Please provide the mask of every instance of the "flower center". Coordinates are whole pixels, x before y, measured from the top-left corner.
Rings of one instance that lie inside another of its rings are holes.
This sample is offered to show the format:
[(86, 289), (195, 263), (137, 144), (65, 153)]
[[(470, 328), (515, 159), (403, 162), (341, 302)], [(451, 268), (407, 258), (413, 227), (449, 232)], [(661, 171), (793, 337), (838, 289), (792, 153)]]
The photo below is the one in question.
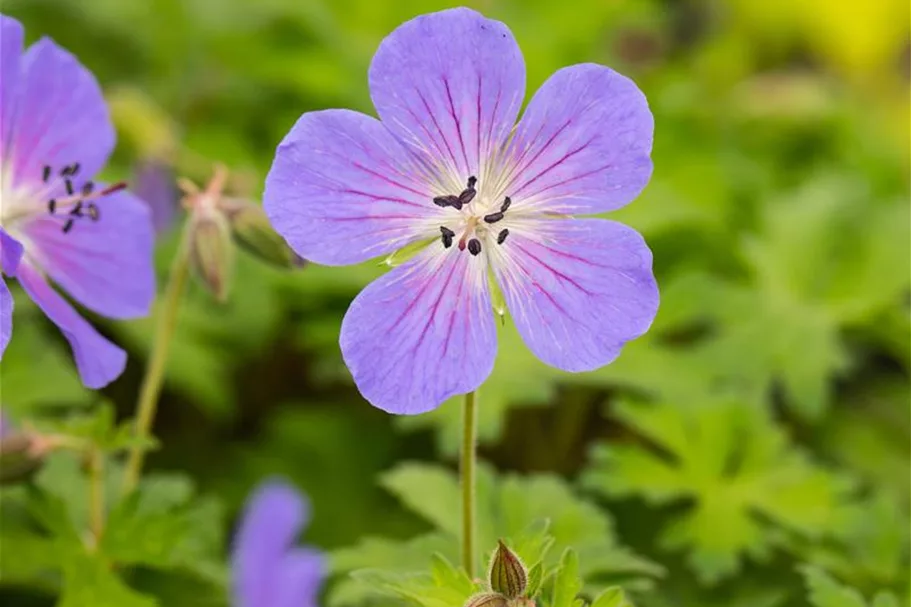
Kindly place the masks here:
[[(492, 225), (503, 220), (511, 204), (510, 196), (506, 196), (497, 211), (480, 216), (473, 214), (469, 214), (463, 231), (458, 241), (458, 250), (463, 251), (467, 248), (470, 253), (475, 256), (479, 255), (482, 250), (481, 240), (477, 236), (494, 232)], [(470, 204), (475, 198), (477, 194), (476, 186), (478, 181), (475, 176), (470, 176), (467, 181), (467, 186), (460, 194), (439, 196), (433, 199), (434, 204), (441, 207), (452, 207), (457, 211), (462, 211), (463, 207)], [(442, 242), (445, 248), (451, 248), (457, 233), (445, 225), (440, 227)], [(509, 233), (509, 229), (503, 228), (496, 232), (496, 245), (503, 245)]]
[[(49, 214), (61, 220), (63, 233), (69, 233), (79, 221), (88, 220), (93, 222), (101, 220), (100, 211), (95, 201), (107, 195), (125, 188), (127, 183), (122, 182), (97, 190), (93, 181), (85, 181), (79, 188), (73, 183), (80, 170), (79, 162), (62, 167), (56, 174), (52, 166), (46, 164), (43, 168), (40, 187), (21, 187), (7, 192), (5, 187), (11, 180), (5, 177), (3, 192), (4, 206), (0, 222), (6, 229), (14, 228), (14, 225), (45, 211)], [(50, 197), (50, 193), (61, 183), (57, 179), (61, 180), (65, 194), (62, 196)]]

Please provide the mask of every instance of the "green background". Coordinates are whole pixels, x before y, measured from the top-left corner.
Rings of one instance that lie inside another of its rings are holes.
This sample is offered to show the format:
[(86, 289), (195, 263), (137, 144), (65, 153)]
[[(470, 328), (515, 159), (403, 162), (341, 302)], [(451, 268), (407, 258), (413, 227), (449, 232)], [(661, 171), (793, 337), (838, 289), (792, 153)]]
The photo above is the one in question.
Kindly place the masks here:
[[(805, 592), (805, 583), (827, 573), (869, 597), (885, 589), (909, 603), (910, 324), (909, 319), (909, 19), (907, 3), (830, 1), (494, 0), (465, 3), (510, 25), (526, 57), (529, 94), (562, 65), (598, 61), (633, 77), (646, 94), (655, 115), (654, 179), (639, 200), (610, 216), (640, 229), (653, 249), (663, 303), (652, 332), (626, 348), (617, 363), (593, 373), (570, 376), (535, 361), (507, 321), (494, 374), (480, 392), (481, 456), (488, 464), (481, 501), (483, 550), (541, 517), (549, 517), (557, 544), (577, 547), (587, 586), (622, 582), (641, 606), (862, 607), (860, 596)], [(313, 517), (304, 539), (332, 552), (333, 579), (323, 600), (325, 605), (397, 605), (346, 574), (361, 567), (425, 570), (433, 548), (455, 557), (458, 514), (453, 473), (461, 413), (456, 399), (429, 415), (394, 419), (361, 400), (341, 360), (336, 337), (347, 304), (381, 269), (375, 264), (281, 272), (241, 252), (227, 303), (218, 303), (196, 282), (184, 299), (155, 430), (161, 447), (150, 457), (151, 481), (187, 521), (176, 531), (161, 521), (160, 543), (172, 533), (194, 549), (160, 558), (111, 549), (110, 560), (137, 564), (128, 581), (167, 605), (223, 605), (227, 537), (245, 496), (265, 475), (284, 474), (311, 496)], [(172, 164), (179, 174), (204, 184), (217, 160), (230, 166), (232, 192), (257, 200), (276, 145), (303, 111), (342, 106), (372, 113), (365, 71), (380, 40), (401, 22), (448, 3), (287, 0), (3, 0), (2, 11), (23, 21), (29, 42), (47, 34), (77, 55), (103, 83), (121, 138), (109, 175), (129, 179), (144, 162)], [(131, 416), (152, 336), (152, 321), (95, 323), (131, 353), (126, 373), (100, 395), (81, 388), (62, 338), (16, 287), (15, 333), (2, 365), (2, 410), (20, 426), (100, 411), (102, 397), (124, 418)], [(0, 492), (0, 601), (11, 606), (56, 604), (106, 604), (65, 590), (97, 578), (94, 561), (57, 563), (47, 558), (48, 519), (23, 511), (28, 489), (18, 486)], [(67, 507), (77, 526), (85, 507), (85, 474), (76, 458), (54, 455), (32, 481)], [(162, 285), (179, 229), (162, 233), (157, 251)], [(132, 606), (125, 595), (109, 604)]]

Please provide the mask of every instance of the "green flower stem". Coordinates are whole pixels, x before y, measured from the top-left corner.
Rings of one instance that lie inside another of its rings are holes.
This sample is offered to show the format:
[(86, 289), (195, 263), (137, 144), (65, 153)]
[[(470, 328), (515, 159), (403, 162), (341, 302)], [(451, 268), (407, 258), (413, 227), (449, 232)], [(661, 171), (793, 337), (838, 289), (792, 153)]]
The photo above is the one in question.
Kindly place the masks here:
[(95, 548), (100, 544), (105, 524), (105, 456), (102, 450), (94, 445), (88, 453), (89, 459), (88, 465), (89, 471), (89, 522), (93, 545)]
[(475, 551), (474, 547), (475, 529), (475, 507), (477, 420), (477, 401), (476, 392), (469, 392), (464, 396), (463, 413), (463, 436), (461, 452), (461, 464), (460, 468), (462, 500), (462, 564), (469, 576), (473, 578), (475, 571)]
[(151, 355), (141, 387), (136, 409), (137, 413), (135, 431), (136, 443), (131, 447), (123, 482), (123, 494), (128, 494), (135, 489), (142, 469), (145, 453), (144, 439), (148, 438), (156, 414), (158, 401), (164, 380), (170, 343), (175, 332), (180, 301), (189, 275), (190, 265), (190, 225), (188, 221), (183, 233), (177, 254), (172, 262), (169, 278), (156, 328)]

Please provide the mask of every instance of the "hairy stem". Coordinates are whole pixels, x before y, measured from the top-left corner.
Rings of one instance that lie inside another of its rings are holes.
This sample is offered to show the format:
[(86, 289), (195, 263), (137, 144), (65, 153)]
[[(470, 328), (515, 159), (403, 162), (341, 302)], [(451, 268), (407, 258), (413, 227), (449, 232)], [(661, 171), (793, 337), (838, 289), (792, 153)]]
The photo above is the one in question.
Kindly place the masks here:
[(462, 500), (462, 565), (470, 577), (475, 576), (475, 550), (474, 546), (475, 530), (475, 504), (476, 452), (477, 430), (477, 403), (476, 392), (469, 392), (464, 396), (463, 413), (463, 437), (461, 451), (461, 464), (460, 468)]
[(146, 447), (142, 444), (148, 438), (156, 413), (159, 396), (162, 388), (171, 341), (175, 331), (180, 301), (190, 271), (190, 225), (186, 226), (176, 255), (171, 265), (168, 282), (157, 322), (150, 359), (142, 382), (136, 409), (135, 436), (138, 440), (131, 448), (123, 482), (123, 493), (127, 494), (134, 490), (138, 482), (144, 460)]

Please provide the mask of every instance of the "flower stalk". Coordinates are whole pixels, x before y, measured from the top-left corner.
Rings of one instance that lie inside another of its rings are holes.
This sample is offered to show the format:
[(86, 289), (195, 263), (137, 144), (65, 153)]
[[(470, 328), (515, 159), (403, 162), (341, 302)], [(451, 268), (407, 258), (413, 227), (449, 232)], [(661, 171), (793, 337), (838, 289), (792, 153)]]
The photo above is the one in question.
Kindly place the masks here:
[(477, 417), (477, 397), (476, 390), (465, 394), (463, 406), (463, 434), (460, 471), (461, 477), (462, 509), (462, 564), (469, 576), (473, 576), (475, 571), (474, 546), (475, 531), (476, 497), (475, 493), (476, 477)]
[(148, 438), (157, 410), (157, 404), (163, 384), (171, 341), (175, 332), (180, 301), (188, 278), (190, 267), (190, 237), (192, 233), (189, 223), (184, 230), (177, 253), (172, 262), (162, 308), (157, 322), (151, 355), (141, 386), (136, 409), (137, 413), (135, 431), (136, 441), (130, 450), (123, 482), (123, 494), (127, 495), (134, 490), (138, 482), (145, 456), (145, 449), (142, 444)]
[(100, 543), (104, 530), (106, 513), (105, 512), (105, 455), (99, 447), (93, 446), (88, 453), (89, 461), (89, 481), (90, 485), (89, 506), (89, 520), (93, 546), (97, 547)]

